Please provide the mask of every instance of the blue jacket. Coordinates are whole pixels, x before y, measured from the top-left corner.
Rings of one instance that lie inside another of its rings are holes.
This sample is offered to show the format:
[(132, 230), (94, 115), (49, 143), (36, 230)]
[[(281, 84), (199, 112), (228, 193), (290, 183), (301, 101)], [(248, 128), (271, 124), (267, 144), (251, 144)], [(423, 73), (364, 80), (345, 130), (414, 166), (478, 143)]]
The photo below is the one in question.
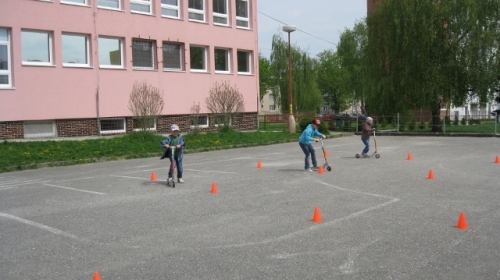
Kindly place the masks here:
[[(165, 148), (164, 146), (171, 143), (172, 139), (172, 135), (168, 135), (166, 139), (161, 142), (161, 146), (164, 150), (164, 151), (160, 159), (165, 159), (163, 158), (167, 157), (171, 158), (170, 149)], [(178, 140), (177, 144), (181, 146), (181, 148), (180, 149), (176, 149), (176, 153), (177, 157), (178, 160), (182, 160), (183, 156), (183, 151), (185, 147), (186, 144), (181, 134), (180, 134), (177, 136)]]
[(314, 136), (318, 136), (323, 137), (323, 133), (322, 135), (318, 130), (314, 128), (312, 124), (309, 124), (306, 128), (302, 133), (299, 139), (299, 142), (305, 145), (307, 145), (314, 141), (315, 140)]

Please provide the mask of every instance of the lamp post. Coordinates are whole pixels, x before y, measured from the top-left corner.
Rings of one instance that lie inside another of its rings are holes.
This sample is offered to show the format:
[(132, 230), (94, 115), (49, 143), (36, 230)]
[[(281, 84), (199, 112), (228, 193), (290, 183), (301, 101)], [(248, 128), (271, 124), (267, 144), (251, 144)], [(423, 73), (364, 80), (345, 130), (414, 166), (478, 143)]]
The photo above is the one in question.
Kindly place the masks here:
[(292, 88), (292, 69), (291, 56), (290, 37), (290, 33), (295, 31), (297, 27), (290, 25), (284, 25), (282, 29), (283, 31), (288, 33), (288, 52), (289, 84), (289, 119), (288, 124), (290, 133), (295, 133), (296, 131), (296, 125), (295, 120), (293, 114), (293, 109)]

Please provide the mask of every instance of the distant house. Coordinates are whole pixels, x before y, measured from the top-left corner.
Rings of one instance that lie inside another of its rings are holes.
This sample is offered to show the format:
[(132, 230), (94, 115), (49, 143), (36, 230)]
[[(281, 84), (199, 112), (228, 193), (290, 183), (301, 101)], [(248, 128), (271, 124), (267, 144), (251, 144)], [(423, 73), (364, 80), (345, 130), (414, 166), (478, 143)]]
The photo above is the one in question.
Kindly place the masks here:
[(47, 137), (69, 137), (116, 134), (123, 134), (134, 130), (134, 118), (128, 108), (129, 97), (134, 83), (145, 81), (162, 91), (165, 105), (160, 117), (151, 129), (161, 133), (168, 133), (171, 123), (177, 123), (185, 133), (192, 128), (191, 118), (193, 104), (200, 104), (201, 108), (199, 119), (203, 130), (216, 129), (215, 124), (205, 106), (205, 100), (215, 82), (227, 81), (238, 88), (244, 97), (244, 106), (237, 120), (232, 120), (231, 124), (239, 129), (252, 130), (257, 128), (257, 115), (260, 107), (258, 95), (258, 59), (257, 0), (185, 0), (173, 1), (151, 0), (2, 0), (0, 12), (0, 139)]

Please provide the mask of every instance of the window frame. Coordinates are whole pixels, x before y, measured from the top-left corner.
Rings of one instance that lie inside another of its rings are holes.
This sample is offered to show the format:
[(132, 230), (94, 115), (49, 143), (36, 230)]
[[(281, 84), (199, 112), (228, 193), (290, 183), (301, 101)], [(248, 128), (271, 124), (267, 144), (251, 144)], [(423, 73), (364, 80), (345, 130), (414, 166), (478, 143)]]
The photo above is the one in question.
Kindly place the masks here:
[[(152, 15), (153, 13), (153, 0), (130, 0), (130, 12), (133, 13), (149, 15)], [(149, 12), (146, 12), (134, 10), (132, 8), (132, 3), (140, 5), (147, 6), (149, 7)]]
[(275, 104), (271, 104), (270, 106), (269, 104), (269, 111), (273, 112), (276, 111), (276, 105)]
[(100, 0), (95, 0), (97, 3), (97, 7), (99, 8), (113, 10), (121, 11), (122, 9), (122, 0), (113, 0), (116, 1), (118, 4), (118, 8), (103, 6), (99, 5), (99, 1), (102, 1)]
[[(250, 4), (249, 0), (236, 0), (236, 27), (239, 28), (245, 29), (249, 29), (251, 28), (250, 23), (250, 12), (251, 14), (250, 8)], [(248, 13), (247, 17), (238, 16), (238, 2), (246, 2), (247, 13)], [(247, 22), (247, 25), (249, 26), (243, 26), (238, 24), (238, 21), (242, 21)]]
[[(123, 69), (125, 68), (124, 59), (125, 55), (124, 54), (124, 39), (119, 37), (105, 36), (98, 36), (98, 48), (99, 62), (99, 66), (100, 68), (117, 69)], [(99, 41), (101, 38), (104, 39), (114, 39), (119, 41), (120, 53), (120, 64), (119, 66), (111, 65), (105, 65), (101, 64), (100, 57), (101, 59), (101, 48), (100, 50), (101, 45)]]
[[(191, 72), (206, 73), (208, 72), (208, 48), (207, 46), (199, 45), (190, 45), (190, 70)], [(204, 67), (203, 69), (193, 69), (192, 66), (192, 52), (191, 48), (202, 48), (203, 52), (203, 61), (202, 63)]]
[[(137, 38), (132, 38), (132, 66), (134, 70), (156, 70), (157, 68), (156, 58), (157, 56), (155, 52), (156, 50), (156, 40), (152, 40)], [(134, 65), (134, 41), (150, 42), (152, 43), (151, 46), (152, 65), (151, 67), (137, 66)]]
[[(132, 123), (133, 131), (142, 131), (142, 128), (139, 128), (135, 125), (137, 125), (137, 121), (136, 123), (137, 118), (135, 117), (132, 118)], [(157, 129), (157, 120), (155, 117), (153, 124), (153, 126), (145, 129), (147, 131), (156, 131)]]
[[(22, 65), (33, 66), (54, 66), (54, 62), (53, 43), (53, 32), (49, 31), (38, 30), (26, 29), (21, 29), (21, 57)], [(23, 44), (22, 39), (23, 33), (43, 33), (48, 35), (47, 41), (48, 47), (48, 56), (49, 61), (48, 62), (28, 61), (23, 60)]]
[(12, 68), (11, 47), (11, 29), (7, 28), (0, 28), (6, 30), (7, 37), (7, 41), (0, 41), (0, 45), (2, 45), (6, 46), (7, 52), (7, 70), (4, 70), (0, 69), (0, 75), (7, 75), (8, 83), (6, 84), (0, 84), (0, 88), (12, 88)]
[[(163, 70), (166, 71), (185, 71), (185, 53), (184, 49), (185, 49), (184, 43), (167, 41), (163, 41), (162, 44), (162, 48), (163, 66)], [(180, 68), (171, 68), (165, 67), (165, 62), (166, 58), (165, 51), (164, 49), (165, 45), (177, 45), (179, 48), (179, 64)]]
[[(99, 125), (100, 133), (103, 134), (123, 133), (126, 132), (126, 119), (124, 118), (101, 118), (99, 121)], [(103, 130), (103, 127), (102, 122), (105, 121), (119, 121), (117, 120), (121, 120), (123, 125), (123, 129), (107, 130)]]
[(195, 116), (191, 116), (191, 118), (196, 117), (199, 119), (201, 117), (206, 119), (206, 122), (203, 124), (199, 123), (201, 124), (193, 125), (192, 123), (192, 119), (190, 123), (190, 128), (197, 128), (195, 127), (202, 128), (208, 128), (209, 126), (209, 119), (210, 121), (208, 114), (198, 114)]
[[(206, 1), (204, 0), (197, 0), (200, 1), (203, 7), (203, 9), (201, 10), (189, 7), (189, 0), (188, 3), (188, 20), (191, 21), (197, 22), (201, 22), (205, 23), (206, 21)], [(191, 13), (203, 15), (203, 20), (195, 19), (191, 18)]]
[[(229, 1), (227, 0), (219, 0), (225, 2), (225, 6), (226, 12), (225, 14), (218, 13), (213, 10), (215, 10), (213, 6), (212, 8), (213, 14), (212, 20), (214, 25), (227, 26), (231, 25), (230, 24), (229, 17)], [(215, 19), (216, 18), (225, 18), (226, 20), (226, 24), (216, 22)], [(212, 5), (215, 5), (215, 1), (217, 1), (218, 0), (213, 0)]]
[(232, 114), (228, 113), (215, 113), (217, 114), (212, 114), (214, 127), (219, 127), (224, 125), (224, 120), (225, 116), (229, 114), (229, 122), (228, 126), (231, 127), (232, 125)]
[[(177, 19), (181, 19), (181, 15), (180, 2), (182, 0), (175, 0), (177, 1), (177, 5), (176, 6), (169, 4), (163, 4), (160, 0), (161, 8), (161, 16), (163, 17)], [(164, 15), (163, 13), (163, 9), (166, 9), (173, 10), (177, 11), (177, 17), (176, 17), (169, 15)]]
[[(216, 47), (214, 49), (214, 69), (215, 73), (218, 73), (227, 74), (231, 73), (231, 50), (226, 48), (222, 48)], [(218, 70), (217, 67), (217, 59), (218, 57), (216, 53), (217, 50), (221, 50), (225, 51), (225, 58), (226, 70)]]
[[(61, 43), (62, 61), (62, 65), (65, 67), (89, 67), (91, 66), (90, 61), (91, 61), (90, 56), (90, 36), (85, 34), (72, 33), (68, 33), (64, 32), (61, 35)], [(85, 49), (86, 63), (72, 63), (64, 62), (64, 49), (63, 45), (64, 41), (64, 36), (75, 36), (84, 37), (85, 39)]]
[(60, 3), (63, 4), (73, 5), (82, 6), (87, 6), (87, 7), (89, 6), (88, 3), (89, 0), (83, 0), (84, 2), (84, 4), (72, 2), (72, 0), (60, 0)]
[[(238, 74), (251, 75), (252, 73), (252, 52), (247, 50), (237, 50), (237, 68)], [(239, 61), (240, 63), (239, 54), (240, 53), (245, 53), (246, 55), (246, 60), (248, 71), (246, 72), (240, 71), (240, 66)]]

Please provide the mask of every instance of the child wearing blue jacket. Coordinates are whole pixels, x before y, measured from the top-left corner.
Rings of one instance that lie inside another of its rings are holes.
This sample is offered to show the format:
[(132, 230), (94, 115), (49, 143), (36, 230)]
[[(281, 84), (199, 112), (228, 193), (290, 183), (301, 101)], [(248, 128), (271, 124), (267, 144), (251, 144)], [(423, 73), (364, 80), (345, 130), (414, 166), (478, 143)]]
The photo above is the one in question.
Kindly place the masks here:
[(309, 159), (309, 155), (311, 155), (312, 163), (314, 169), (319, 168), (317, 163), (314, 149), (312, 146), (311, 142), (317, 142), (321, 139), (314, 137), (318, 136), (325, 140), (326, 136), (322, 134), (318, 131), (320, 124), (320, 119), (314, 119), (311, 124), (310, 123), (302, 133), (299, 139), (299, 145), (304, 153), (305, 155), (305, 171), (314, 171), (310, 168)]
[[(179, 126), (174, 123), (171, 127), (172, 134), (168, 135), (166, 139), (161, 142), (161, 146), (165, 149), (162, 155), (161, 159), (167, 157), (174, 160), (177, 168), (177, 177), (179, 183), (184, 183), (183, 176), (183, 165), (182, 161), (183, 157), (183, 150), (186, 144), (182, 136), (179, 132)], [(171, 163), (168, 175), (168, 181), (173, 181), (172, 165), (172, 161)], [(171, 145), (176, 147), (174, 155), (171, 155)]]

